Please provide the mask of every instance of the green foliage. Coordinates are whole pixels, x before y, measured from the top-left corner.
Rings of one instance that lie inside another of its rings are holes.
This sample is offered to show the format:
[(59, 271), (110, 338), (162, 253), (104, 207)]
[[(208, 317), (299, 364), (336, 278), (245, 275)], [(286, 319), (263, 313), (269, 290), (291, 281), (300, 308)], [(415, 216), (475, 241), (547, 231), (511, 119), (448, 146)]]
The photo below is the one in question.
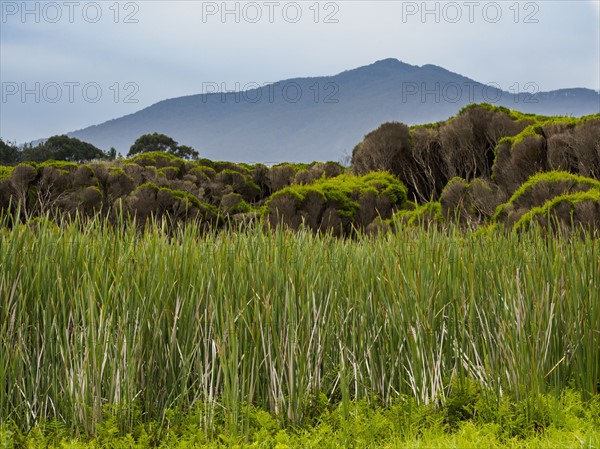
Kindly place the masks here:
[(46, 217), (36, 217), (26, 221), (28, 222), (24, 225), (31, 230), (38, 231), (42, 230), (43, 231), (49, 230), (52, 232), (59, 232), (59, 227), (54, 223)]
[(50, 154), (53, 159), (77, 162), (89, 160), (106, 158), (107, 156), (104, 152), (92, 145), (86, 142), (83, 142), (75, 138), (71, 138), (65, 135), (60, 136), (55, 136), (51, 137), (45, 142), (44, 146)]
[(125, 171), (122, 168), (113, 166), (108, 166), (107, 168), (110, 175), (114, 176), (118, 176), (125, 175)]
[(14, 167), (10, 166), (1, 166), (0, 164), (0, 182), (6, 180), (10, 178), (13, 170), (14, 170)]
[(507, 202), (498, 206), (494, 214), (493, 220), (511, 226), (520, 220), (522, 216), (533, 208), (542, 206), (547, 202), (558, 196), (593, 189), (600, 189), (600, 181), (566, 172), (558, 171), (551, 171), (536, 174), (532, 176), (516, 190)]
[(591, 203), (594, 207), (593, 216), (588, 217), (593, 223), (592, 230), (597, 229), (600, 218), (598, 211), (600, 204), (600, 189), (592, 189), (585, 192), (568, 193), (556, 197), (548, 201), (541, 206), (535, 207), (525, 214), (515, 223), (514, 228), (517, 231), (522, 231), (528, 229), (534, 222), (545, 225), (553, 225), (557, 220), (562, 222), (565, 226), (577, 228), (581, 225), (588, 225), (589, 223), (581, 223), (575, 219), (574, 215), (577, 205), (584, 203)]
[(20, 160), (20, 152), (18, 148), (15, 143), (6, 142), (0, 137), (0, 165), (12, 165), (17, 164)]
[(190, 171), (191, 174), (198, 174), (203, 175), (210, 179), (214, 178), (215, 174), (216, 176), (216, 171), (212, 168), (208, 166), (204, 166), (202, 165), (195, 168)]
[(198, 158), (199, 154), (196, 150), (189, 146), (184, 145), (180, 145), (174, 153), (177, 157), (179, 157), (183, 159), (191, 159), (193, 160)]
[(223, 196), (221, 202), (221, 207), (225, 214), (230, 214), (245, 213), (250, 212), (252, 208), (245, 202), (241, 195), (234, 193), (230, 193)]
[[(280, 428), (328, 424), (329, 431), (375, 444), (392, 432), (379, 415), (397, 404), (407, 426), (399, 435), (425, 436), (427, 426), (459, 432), (465, 422), (480, 419), (515, 429), (510, 435), (520, 437), (551, 428), (547, 406), (535, 404), (540, 393), (558, 397), (570, 384), (586, 401), (598, 393), (600, 304), (589, 287), (600, 281), (596, 265), (598, 246), (594, 237), (546, 239), (538, 232), (465, 235), (456, 228), (402, 228), (370, 238), (336, 239), (330, 235), (255, 228), (239, 232), (199, 234), (196, 221), (168, 233), (168, 221), (155, 221), (143, 231), (135, 226), (113, 226), (100, 219), (49, 226), (16, 226), (0, 234), (0, 295), (5, 299), (0, 312), (0, 379), (11, 379), (0, 399), (0, 415), (6, 423), (13, 419), (22, 428), (56, 418), (85, 434), (98, 435), (104, 404), (118, 402), (123, 406), (114, 419), (118, 435), (135, 434), (138, 422), (157, 421), (172, 430), (192, 412), (197, 430), (213, 437), (243, 435), (258, 424), (247, 415), (247, 406), (270, 412)], [(157, 195), (161, 187), (147, 184), (144, 188)], [(257, 419), (277, 433), (264, 415)], [(344, 423), (354, 417), (362, 417), (347, 429)], [(418, 433), (409, 422), (421, 421)], [(516, 412), (513, 425), (507, 417)]]
[(165, 167), (161, 168), (157, 171), (158, 175), (163, 176), (168, 179), (170, 180), (175, 179), (177, 178), (180, 172), (179, 168), (175, 167)]
[(43, 162), (38, 165), (38, 169), (40, 170), (46, 167), (50, 167), (64, 171), (68, 173), (74, 172), (78, 167), (77, 163), (53, 160), (48, 160)]
[(243, 176), (243, 173), (239, 170), (235, 170), (227, 168), (225, 169), (223, 169), (218, 172), (220, 176), (221, 175), (224, 176), (224, 175), (228, 175), (234, 179), (242, 174)]
[(510, 137), (503, 137), (498, 143), (508, 143), (511, 149), (515, 147), (529, 137), (536, 138), (541, 138), (541, 131), (542, 129), (540, 125), (536, 123), (527, 127), (521, 132), (515, 136)]
[(477, 410), (478, 401), (483, 397), (479, 386), (474, 382), (468, 379), (460, 381), (450, 385), (450, 392), (444, 399), (445, 424), (452, 430), (456, 430), (459, 425), (462, 421), (470, 420), (474, 418)]
[(455, 177), (446, 185), (442, 192), (440, 199), (442, 214), (446, 220), (458, 223), (464, 226), (473, 227), (481, 225), (491, 221), (494, 213), (501, 202), (505, 198), (496, 185), (483, 178), (477, 178), (469, 182), (459, 177)]
[(201, 207), (201, 203), (197, 198), (190, 194), (186, 192), (172, 189), (165, 187), (159, 187), (153, 183), (146, 183), (139, 186), (136, 191), (147, 189), (154, 191), (156, 193), (163, 192), (167, 193), (175, 198), (191, 204), (197, 207)]
[(295, 199), (297, 207), (301, 207), (308, 194), (313, 193), (324, 199), (327, 203), (332, 204), (341, 212), (353, 219), (359, 207), (357, 200), (368, 192), (377, 193), (388, 197), (397, 207), (402, 207), (406, 200), (407, 189), (395, 178), (386, 172), (376, 172), (363, 176), (341, 175), (334, 178), (323, 178), (310, 185), (296, 185), (285, 188), (272, 195), (267, 205), (274, 199), (280, 196), (290, 196)]
[(143, 152), (130, 158), (128, 162), (135, 163), (142, 166), (152, 166), (157, 168), (170, 167), (178, 168), (183, 166), (185, 162), (180, 158), (166, 152), (156, 151), (150, 152)]
[(206, 166), (214, 169), (215, 167), (215, 162), (211, 160), (205, 158), (201, 158), (197, 160), (197, 163), (201, 166)]
[(308, 169), (311, 164), (303, 163), (295, 163), (283, 162), (285, 163), (280, 163), (272, 166), (271, 168), (276, 168), (291, 167), (295, 173), (299, 172), (300, 171)]
[(403, 123), (393, 122), (383, 124), (375, 130), (367, 134), (363, 140), (353, 148), (351, 163), (355, 173), (363, 175), (371, 171), (388, 171), (396, 175), (400, 173), (402, 169), (401, 165), (404, 161), (404, 154), (410, 152), (411, 140), (409, 127)]
[(107, 159), (108, 155), (93, 145), (65, 135), (51, 137), (45, 142), (36, 146), (25, 146), (20, 150), (19, 161), (43, 162), (49, 160), (80, 162), (99, 159)]
[(534, 175), (517, 190), (512, 195), (508, 202), (509, 204), (513, 204), (526, 195), (539, 183), (562, 183), (567, 182), (572, 185), (577, 185), (581, 187), (584, 186), (590, 189), (593, 188), (600, 189), (600, 181), (566, 172), (556, 171), (540, 173)]
[[(582, 402), (573, 391), (567, 391), (559, 398), (543, 395), (517, 403), (505, 400), (495, 405), (474, 392), (462, 390), (453, 400), (452, 405), (436, 409), (430, 406), (421, 406), (406, 398), (397, 401), (388, 408), (379, 407), (366, 401), (358, 401), (352, 404), (352, 414), (346, 419), (340, 407), (329, 407), (315, 423), (301, 428), (285, 428), (272, 414), (251, 406), (244, 408), (243, 414), (249, 423), (245, 435), (233, 434), (224, 424), (217, 424), (208, 435), (198, 425), (205, 417), (202, 409), (197, 407), (184, 414), (180, 409), (170, 409), (162, 422), (136, 420), (134, 428), (130, 432), (120, 428), (118, 421), (119, 407), (104, 407), (103, 418), (95, 436), (73, 436), (64, 424), (56, 420), (42, 422), (26, 433), (13, 424), (0, 424), (0, 445), (8, 449), (27, 447), (34, 449), (51, 447), (84, 448), (144, 449), (152, 447), (169, 448), (275, 448), (279, 449), (304, 448), (344, 449), (350, 447), (361, 449), (384, 447), (391, 449), (433, 447), (442, 449), (471, 448), (502, 448), (507, 449), (569, 447), (596, 447), (600, 438), (594, 415), (598, 413), (597, 401)], [(457, 416), (451, 427), (448, 423), (448, 416)]]
[(269, 210), (268, 219), (272, 226), (282, 223), (294, 229), (304, 225), (315, 231), (331, 231), (336, 235), (348, 234), (359, 228), (364, 230), (373, 222), (372, 230), (382, 230), (386, 227), (378, 226), (382, 223), (373, 223), (376, 218), (383, 220), (390, 218), (394, 210), (403, 207), (406, 201), (407, 190), (401, 182), (388, 173), (380, 172), (363, 176), (343, 175), (331, 178), (321, 178), (313, 183), (288, 186), (270, 196), (266, 203)]
[(487, 103), (482, 103), (480, 104), (470, 104), (462, 108), (457, 115), (461, 115), (470, 110), (479, 108), (488, 110), (493, 112), (506, 114), (512, 119), (518, 121), (528, 121), (541, 122), (546, 121), (550, 119), (550, 117), (540, 115), (531, 113), (523, 113), (519, 111), (510, 109), (505, 107), (494, 105)]
[(484, 237), (492, 237), (501, 229), (498, 223), (492, 222), (490, 223), (482, 226), (473, 232), (473, 237), (477, 238)]
[(163, 134), (155, 133), (151, 134), (146, 134), (139, 137), (130, 148), (127, 156), (130, 157), (142, 153), (149, 153), (160, 152), (169, 153), (181, 159), (197, 159), (200, 153), (188, 146), (180, 145), (172, 138)]
[(210, 164), (202, 164), (214, 168), (216, 172), (221, 172), (225, 170), (234, 171), (246, 175), (250, 175), (250, 170), (244, 165), (226, 161), (217, 161)]
[(405, 226), (423, 226), (427, 227), (433, 224), (440, 224), (444, 223), (441, 204), (438, 202), (429, 202), (412, 209), (406, 209), (397, 211), (392, 218), (392, 222), (396, 228), (401, 228)]

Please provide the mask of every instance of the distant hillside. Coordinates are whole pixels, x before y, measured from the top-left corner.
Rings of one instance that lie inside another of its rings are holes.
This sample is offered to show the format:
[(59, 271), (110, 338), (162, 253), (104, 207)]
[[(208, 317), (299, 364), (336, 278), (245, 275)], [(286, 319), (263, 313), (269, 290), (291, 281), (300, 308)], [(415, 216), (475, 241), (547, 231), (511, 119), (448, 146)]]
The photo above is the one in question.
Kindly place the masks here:
[[(532, 95), (522, 93), (517, 95), (488, 86), (434, 65), (413, 66), (391, 58), (328, 77), (302, 78), (286, 80), (242, 93), (204, 94), (165, 100), (135, 113), (68, 134), (107, 150), (112, 147), (125, 154), (136, 138), (145, 133), (157, 132), (167, 134), (183, 144), (193, 146), (206, 158), (242, 162), (301, 162), (337, 160), (348, 154), (364, 135), (386, 121), (400, 121), (410, 125), (447, 119), (467, 104), (486, 102), (523, 111), (547, 115), (564, 115), (581, 116), (600, 112), (600, 95), (593, 90), (578, 88), (539, 93)], [(526, 86), (520, 86), (525, 90), (533, 91)]]

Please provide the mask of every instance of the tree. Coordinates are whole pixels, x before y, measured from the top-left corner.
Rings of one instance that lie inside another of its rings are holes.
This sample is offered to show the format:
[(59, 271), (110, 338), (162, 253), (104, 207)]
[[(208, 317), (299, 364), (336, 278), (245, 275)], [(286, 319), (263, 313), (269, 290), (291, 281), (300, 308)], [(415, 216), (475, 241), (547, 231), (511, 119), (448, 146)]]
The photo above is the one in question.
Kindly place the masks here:
[(139, 137), (130, 148), (127, 156), (130, 157), (140, 153), (151, 152), (164, 152), (172, 154), (183, 159), (196, 159), (199, 157), (199, 153), (191, 147), (183, 145), (180, 146), (177, 141), (170, 137), (163, 134), (155, 133), (151, 134), (145, 134)]
[(172, 153), (177, 157), (184, 159), (198, 159), (199, 155), (198, 151), (195, 150), (191, 147), (183, 145), (177, 147), (177, 150)]
[(43, 162), (49, 160), (66, 161), (79, 163), (97, 159), (106, 159), (108, 155), (94, 145), (64, 135), (50, 137), (45, 143), (34, 146), (29, 145), (23, 148), (22, 157), (22, 161)]
[(21, 160), (25, 162), (42, 162), (54, 158), (48, 152), (44, 144), (39, 144), (35, 146), (31, 144), (25, 144), (22, 149)]
[(18, 163), (20, 160), (20, 152), (18, 148), (14, 143), (12, 144), (9, 142), (4, 142), (0, 137), (0, 164), (5, 165), (12, 165)]
[(84, 142), (78, 139), (69, 137), (65, 135), (61, 135), (59, 136), (54, 136), (49, 138), (44, 145), (53, 159), (80, 163), (84, 161), (88, 161), (96, 159), (103, 159), (107, 158), (107, 154), (90, 143)]
[(410, 130), (406, 124), (395, 122), (390, 123), (385, 123), (375, 130), (366, 135), (363, 141), (354, 148), (352, 155), (352, 167), (357, 174), (363, 174), (373, 171), (388, 171), (394, 174), (398, 174), (403, 164), (407, 158), (410, 159)]
[(411, 197), (422, 203), (426, 203), (432, 198), (438, 198), (449, 180), (446, 173), (439, 135), (439, 126), (423, 126), (411, 128), (411, 135), (412, 145), (411, 152), (412, 156), (411, 160), (403, 163), (398, 177), (405, 183), (409, 190)]

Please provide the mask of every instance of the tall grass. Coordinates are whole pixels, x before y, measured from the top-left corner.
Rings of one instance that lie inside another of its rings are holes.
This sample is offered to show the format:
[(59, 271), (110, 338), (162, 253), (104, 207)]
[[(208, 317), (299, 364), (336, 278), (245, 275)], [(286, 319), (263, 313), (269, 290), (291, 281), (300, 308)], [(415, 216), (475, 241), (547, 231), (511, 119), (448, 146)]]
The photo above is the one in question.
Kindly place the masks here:
[(585, 397), (596, 393), (600, 374), (600, 268), (597, 241), (588, 236), (582, 239), (546, 238), (540, 231), (465, 235), (455, 228), (436, 230), (407, 229), (396, 234), (343, 240), (304, 232), (251, 230), (202, 235), (191, 225), (168, 236), (160, 222), (142, 234), (132, 226), (111, 226), (98, 219), (86, 224), (78, 222), (58, 228), (50, 225), (20, 226), (0, 232), (0, 416), (26, 427), (56, 417), (79, 431), (93, 433), (107, 403), (117, 406), (120, 425), (126, 430), (140, 414), (147, 419), (163, 419), (169, 409), (202, 409), (200, 424), (209, 432), (215, 420), (223, 420), (239, 432), (249, 427), (243, 408), (249, 404), (265, 408), (290, 425), (302, 424), (321, 393), (342, 404), (347, 415), (355, 398), (388, 404), (405, 394), (421, 403), (442, 402), (466, 381), (477, 383), (492, 401), (507, 395), (521, 401), (536, 393), (559, 392), (571, 384)]

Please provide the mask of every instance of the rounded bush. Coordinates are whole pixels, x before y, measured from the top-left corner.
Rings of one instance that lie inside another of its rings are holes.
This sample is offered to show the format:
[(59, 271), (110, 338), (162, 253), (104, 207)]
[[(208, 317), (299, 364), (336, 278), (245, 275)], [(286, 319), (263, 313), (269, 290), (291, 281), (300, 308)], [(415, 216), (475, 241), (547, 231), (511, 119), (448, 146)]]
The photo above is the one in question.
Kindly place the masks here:
[(532, 176), (515, 191), (508, 201), (497, 208), (494, 216), (494, 220), (512, 227), (522, 216), (532, 209), (543, 205), (548, 201), (558, 196), (579, 192), (584, 192), (594, 189), (600, 189), (600, 181), (566, 172), (552, 171), (551, 172), (539, 173)]
[(538, 207), (532, 209), (521, 217), (519, 221), (515, 223), (514, 229), (518, 231), (523, 231), (528, 229), (534, 224), (553, 229), (560, 229), (569, 232), (573, 230), (597, 230), (600, 226), (600, 189), (592, 189), (585, 192), (570, 193), (558, 196)]

